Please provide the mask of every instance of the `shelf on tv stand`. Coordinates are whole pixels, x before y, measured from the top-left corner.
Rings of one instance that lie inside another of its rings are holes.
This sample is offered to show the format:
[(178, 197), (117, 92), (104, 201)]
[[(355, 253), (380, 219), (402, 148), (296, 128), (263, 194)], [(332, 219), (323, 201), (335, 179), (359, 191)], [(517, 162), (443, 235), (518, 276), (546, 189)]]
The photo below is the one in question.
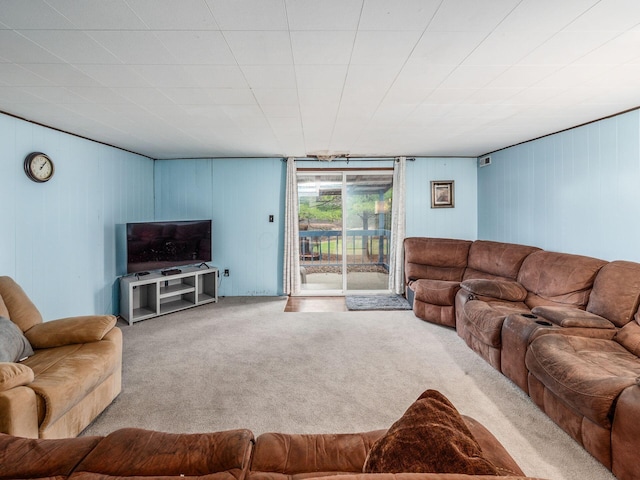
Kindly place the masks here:
[(120, 278), (120, 315), (130, 324), (169, 313), (217, 301), (218, 297), (217, 287), (218, 269), (213, 267), (202, 267), (190, 266), (181, 268), (180, 273), (164, 275), (160, 272), (154, 272), (143, 276), (131, 275)]

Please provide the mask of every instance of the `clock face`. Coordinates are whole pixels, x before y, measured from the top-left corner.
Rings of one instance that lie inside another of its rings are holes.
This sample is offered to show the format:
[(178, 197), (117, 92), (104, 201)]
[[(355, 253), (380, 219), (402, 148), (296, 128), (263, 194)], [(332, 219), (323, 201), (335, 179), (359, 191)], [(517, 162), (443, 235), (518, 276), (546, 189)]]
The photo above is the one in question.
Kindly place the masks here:
[(35, 152), (27, 156), (24, 166), (26, 175), (35, 182), (45, 182), (52, 178), (54, 171), (54, 166), (52, 161), (46, 154)]

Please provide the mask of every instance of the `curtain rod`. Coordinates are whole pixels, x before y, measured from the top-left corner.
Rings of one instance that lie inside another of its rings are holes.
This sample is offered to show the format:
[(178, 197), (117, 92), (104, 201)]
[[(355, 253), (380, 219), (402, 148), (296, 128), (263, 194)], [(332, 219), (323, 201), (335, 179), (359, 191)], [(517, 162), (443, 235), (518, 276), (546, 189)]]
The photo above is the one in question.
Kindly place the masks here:
[[(322, 160), (318, 158), (314, 157), (292, 157), (296, 161), (308, 161), (312, 162), (315, 161), (325, 163), (332, 163), (342, 161), (348, 163), (352, 161), (396, 161), (399, 157), (337, 157), (333, 159), (329, 160)], [(417, 159), (414, 157), (406, 157), (406, 161), (414, 161)], [(287, 163), (288, 158), (284, 156), (283, 161)]]

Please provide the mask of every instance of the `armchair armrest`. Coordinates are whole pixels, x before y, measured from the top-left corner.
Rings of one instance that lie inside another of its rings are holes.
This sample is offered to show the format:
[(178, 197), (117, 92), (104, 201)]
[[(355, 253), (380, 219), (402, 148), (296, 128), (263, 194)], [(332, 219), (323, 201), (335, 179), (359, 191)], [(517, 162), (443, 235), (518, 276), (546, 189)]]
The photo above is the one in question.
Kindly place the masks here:
[(4, 362), (0, 362), (0, 392), (8, 390), (20, 386), (24, 386), (29, 384), (34, 381), (34, 371), (29, 367), (20, 363)]
[(112, 315), (92, 315), (90, 316), (84, 316), (72, 317), (36, 324), (25, 332), (25, 335), (34, 349), (50, 348), (74, 344), (87, 343), (99, 341), (116, 325), (116, 317)]
[(527, 290), (519, 283), (515, 281), (502, 280), (498, 279), (469, 279), (461, 282), (461, 287), (465, 290), (473, 294), (485, 297), (489, 297), (514, 302), (520, 302), (525, 300), (527, 296)]
[(574, 307), (552, 306), (537, 306), (531, 312), (542, 317), (559, 326), (564, 327), (596, 328), (605, 329), (615, 329), (615, 325), (604, 317)]

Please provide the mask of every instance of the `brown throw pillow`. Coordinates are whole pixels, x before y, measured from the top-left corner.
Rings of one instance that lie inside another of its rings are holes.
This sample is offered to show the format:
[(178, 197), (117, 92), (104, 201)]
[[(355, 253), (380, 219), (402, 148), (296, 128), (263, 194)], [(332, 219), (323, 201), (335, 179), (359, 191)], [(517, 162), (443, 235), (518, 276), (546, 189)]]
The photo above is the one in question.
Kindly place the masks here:
[(385, 435), (375, 442), (368, 454), (363, 469), (363, 473), (452, 473), (476, 475), (499, 475), (496, 467), (489, 461), (483, 457), (481, 448), (458, 412), (445, 396), (434, 390), (427, 390), (414, 402), (400, 419), (394, 423)]

